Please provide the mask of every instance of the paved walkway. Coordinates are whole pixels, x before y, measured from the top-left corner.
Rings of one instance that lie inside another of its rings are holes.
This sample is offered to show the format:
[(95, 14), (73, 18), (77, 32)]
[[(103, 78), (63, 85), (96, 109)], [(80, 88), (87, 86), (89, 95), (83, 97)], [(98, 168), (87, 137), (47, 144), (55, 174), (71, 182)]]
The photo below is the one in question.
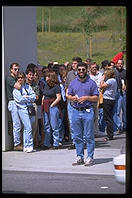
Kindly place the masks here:
[[(61, 173), (70, 173), (89, 174), (93, 174), (110, 175), (114, 175), (113, 158), (114, 157), (120, 154), (120, 150), (121, 146), (125, 141), (125, 135), (126, 134), (116, 135), (115, 140), (105, 143), (102, 140), (102, 138), (96, 138), (95, 154), (94, 157), (95, 161), (95, 165), (90, 167), (85, 167), (84, 165), (76, 166), (72, 166), (72, 162), (74, 161), (76, 154), (75, 148), (74, 150), (68, 150), (67, 148), (63, 149), (53, 150), (49, 150), (43, 151), (43, 150), (32, 153), (28, 153), (15, 151), (2, 152), (2, 169), (5, 170), (26, 171), (50, 172)], [(85, 150), (85, 158), (86, 156), (86, 148)]]

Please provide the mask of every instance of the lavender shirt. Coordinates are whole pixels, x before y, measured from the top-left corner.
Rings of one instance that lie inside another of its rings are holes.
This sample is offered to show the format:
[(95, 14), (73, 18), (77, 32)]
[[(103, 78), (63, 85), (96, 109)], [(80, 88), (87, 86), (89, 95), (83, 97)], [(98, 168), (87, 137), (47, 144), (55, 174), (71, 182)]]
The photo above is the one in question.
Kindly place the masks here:
[[(73, 96), (77, 95), (78, 97), (85, 96), (95, 96), (93, 95), (99, 96), (98, 88), (96, 83), (88, 76), (90, 75), (87, 75), (87, 77), (85, 81), (83, 82), (81, 82), (78, 76), (73, 80), (71, 82), (68, 88), (68, 95), (72, 95)], [(79, 107), (92, 106), (93, 102), (86, 100), (88, 101), (86, 101), (82, 104), (76, 103), (78, 102), (73, 102), (73, 106), (75, 107)]]

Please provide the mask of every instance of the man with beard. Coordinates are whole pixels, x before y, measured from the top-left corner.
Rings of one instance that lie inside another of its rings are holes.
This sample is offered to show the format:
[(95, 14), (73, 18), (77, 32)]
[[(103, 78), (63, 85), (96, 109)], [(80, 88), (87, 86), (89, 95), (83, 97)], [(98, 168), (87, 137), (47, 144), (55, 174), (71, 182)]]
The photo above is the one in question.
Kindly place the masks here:
[[(73, 125), (75, 142), (76, 152), (76, 156), (77, 154), (76, 160), (72, 163), (73, 167), (75, 165), (79, 165), (84, 164), (84, 144), (86, 143), (87, 152), (87, 156), (85, 162), (85, 166), (89, 166), (94, 164), (94, 158), (93, 160), (95, 143), (94, 136), (94, 117), (93, 106), (93, 102), (97, 102), (99, 94), (98, 89), (96, 84), (90, 77), (87, 73), (87, 64), (83, 62), (80, 63), (78, 63), (77, 68), (77, 77), (73, 80), (71, 82), (68, 88), (68, 94), (67, 98), (73, 102), (72, 104), (73, 108)], [(85, 138), (85, 143), (84, 140), (84, 136)]]

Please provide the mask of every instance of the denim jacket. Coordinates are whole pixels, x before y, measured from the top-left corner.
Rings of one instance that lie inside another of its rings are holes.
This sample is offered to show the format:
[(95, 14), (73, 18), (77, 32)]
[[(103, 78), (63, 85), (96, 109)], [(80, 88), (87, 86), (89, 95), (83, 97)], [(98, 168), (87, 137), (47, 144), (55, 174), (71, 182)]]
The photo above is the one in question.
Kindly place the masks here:
[[(32, 88), (29, 84), (25, 84), (23, 85), (22, 86), (20, 90), (19, 90), (15, 88), (14, 87), (13, 94), (13, 95), (16, 105), (21, 108), (24, 109), (28, 106), (26, 105), (33, 105), (31, 104), (35, 101), (36, 97), (35, 93), (32, 89)], [(24, 95), (28, 95), (28, 97), (24, 97)]]

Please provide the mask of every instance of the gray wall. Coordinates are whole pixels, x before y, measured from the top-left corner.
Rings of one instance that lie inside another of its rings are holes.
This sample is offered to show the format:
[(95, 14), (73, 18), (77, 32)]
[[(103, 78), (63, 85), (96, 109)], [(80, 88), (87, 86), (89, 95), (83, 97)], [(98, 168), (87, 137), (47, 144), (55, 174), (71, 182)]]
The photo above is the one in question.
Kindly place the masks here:
[(13, 62), (17, 62), (20, 64), (22, 72), (23, 71), (25, 71), (27, 65), (32, 62), (32, 63), (37, 64), (37, 33), (36, 12), (36, 7), (26, 6), (3, 6), (2, 9), (2, 108), (2, 150), (4, 151), (12, 149), (13, 145), (12, 141), (12, 137), (8, 135), (8, 118), (7, 103), (5, 91), (5, 77), (10, 74), (9, 65)]

